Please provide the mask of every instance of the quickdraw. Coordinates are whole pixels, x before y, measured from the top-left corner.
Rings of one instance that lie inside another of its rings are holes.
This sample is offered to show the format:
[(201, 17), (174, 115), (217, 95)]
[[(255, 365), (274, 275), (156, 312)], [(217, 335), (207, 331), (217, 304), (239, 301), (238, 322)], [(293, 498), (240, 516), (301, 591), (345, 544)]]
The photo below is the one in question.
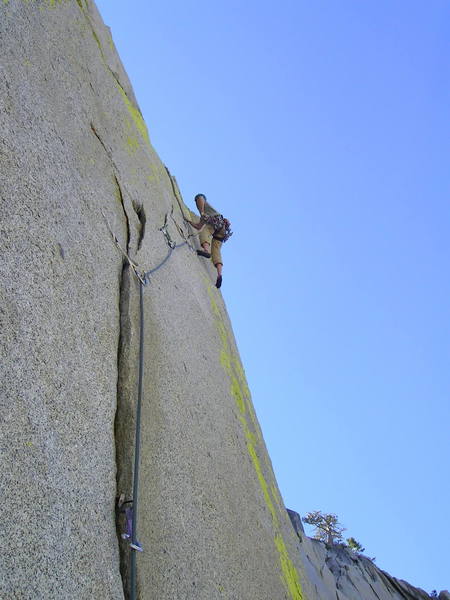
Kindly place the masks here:
[(164, 235), (168, 244), (171, 249), (174, 249), (177, 243), (173, 241), (169, 233), (167, 228), (168, 224), (167, 222), (168, 220), (168, 212), (165, 216), (165, 220), (163, 226), (159, 229)]

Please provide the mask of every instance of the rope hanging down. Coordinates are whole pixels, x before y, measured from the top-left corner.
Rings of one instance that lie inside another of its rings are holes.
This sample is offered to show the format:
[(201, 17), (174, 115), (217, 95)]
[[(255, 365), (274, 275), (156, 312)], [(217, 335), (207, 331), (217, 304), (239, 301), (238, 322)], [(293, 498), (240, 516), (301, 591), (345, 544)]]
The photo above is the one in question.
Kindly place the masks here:
[(166, 214), (163, 226), (159, 229), (163, 234), (169, 247), (167, 255), (157, 266), (145, 272), (141, 272), (138, 266), (121, 246), (116, 236), (112, 230), (103, 212), (102, 213), (109, 231), (115, 244), (128, 262), (139, 283), (139, 360), (138, 383), (138, 394), (136, 408), (135, 437), (133, 483), (132, 500), (123, 503), (120, 505), (128, 504), (129, 506), (123, 510), (126, 520), (126, 532), (122, 534), (122, 539), (130, 539), (131, 552), (130, 557), (130, 600), (136, 600), (137, 588), (136, 551), (144, 551), (137, 538), (138, 491), (139, 483), (140, 448), (141, 428), (141, 415), (143, 392), (144, 348), (144, 316), (143, 293), (144, 288), (150, 281), (150, 276), (160, 269), (169, 259), (175, 249), (186, 245), (190, 246), (185, 238), (184, 242), (177, 244), (173, 241), (167, 229), (168, 213)]
[(144, 335), (143, 289), (145, 284), (140, 281), (139, 285), (140, 301), (140, 330), (139, 353), (138, 392), (136, 411), (135, 438), (135, 454), (133, 478), (133, 491), (131, 541), (130, 546), (132, 550), (130, 557), (130, 595), (132, 600), (136, 599), (136, 585), (137, 581), (136, 572), (136, 550), (142, 551), (142, 547), (137, 540), (137, 520), (138, 498), (139, 471), (140, 453), (141, 414), (142, 400), (143, 377), (144, 357), (144, 344), (143, 346)]

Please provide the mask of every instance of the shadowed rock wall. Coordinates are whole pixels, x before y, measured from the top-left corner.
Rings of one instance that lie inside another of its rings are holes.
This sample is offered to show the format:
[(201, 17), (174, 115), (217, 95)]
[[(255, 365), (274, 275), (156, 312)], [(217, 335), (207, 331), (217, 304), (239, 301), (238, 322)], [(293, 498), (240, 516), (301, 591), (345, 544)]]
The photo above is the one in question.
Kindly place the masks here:
[[(113, 242), (109, 228), (142, 271), (154, 268), (168, 255), (168, 242), (160, 230), (167, 216), (170, 237), (181, 245), (188, 233), (181, 214), (187, 212), (173, 179), (156, 156), (126, 74), (115, 51), (111, 36), (91, 0), (4, 0), (0, 5), (0, 84), (1, 304), (0, 308), (2, 384), (0, 401), (1, 497), (8, 514), (1, 522), (0, 598), (120, 599), (129, 593), (128, 546), (116, 533), (115, 499), (121, 494), (131, 498), (139, 335), (139, 283), (123, 254)], [(323, 556), (295, 533), (283, 505), (253, 407), (221, 293), (214, 288), (214, 270), (186, 244), (177, 248), (144, 288), (145, 358), (141, 467), (138, 525), (144, 552), (137, 557), (139, 598), (153, 600), (185, 599), (206, 600), (283, 600), (353, 598), (336, 592), (336, 583), (323, 568)]]

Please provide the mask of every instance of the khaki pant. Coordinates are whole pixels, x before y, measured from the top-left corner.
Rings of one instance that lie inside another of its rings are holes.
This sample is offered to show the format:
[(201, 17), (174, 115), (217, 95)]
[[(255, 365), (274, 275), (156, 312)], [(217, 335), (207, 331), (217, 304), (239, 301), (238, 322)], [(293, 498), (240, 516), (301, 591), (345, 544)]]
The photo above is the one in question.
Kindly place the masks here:
[[(201, 245), (205, 242), (210, 244), (211, 250), (211, 260), (215, 266), (219, 263), (223, 264), (222, 256), (221, 251), (222, 242), (213, 238), (214, 229), (211, 225), (205, 224), (199, 233), (199, 240)], [(191, 221), (198, 223), (200, 220), (191, 210)]]

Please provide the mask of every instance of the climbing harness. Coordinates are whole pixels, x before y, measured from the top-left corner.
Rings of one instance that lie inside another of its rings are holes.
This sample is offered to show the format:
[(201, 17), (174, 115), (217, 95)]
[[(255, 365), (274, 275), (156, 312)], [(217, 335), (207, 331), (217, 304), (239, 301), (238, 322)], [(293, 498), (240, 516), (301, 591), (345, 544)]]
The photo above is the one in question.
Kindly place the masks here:
[(214, 228), (214, 234), (221, 232), (220, 236), (213, 235), (214, 239), (219, 240), (223, 242), (227, 241), (233, 234), (231, 230), (229, 221), (220, 214), (210, 215), (202, 214), (200, 218), (200, 222), (204, 224), (208, 224)]

